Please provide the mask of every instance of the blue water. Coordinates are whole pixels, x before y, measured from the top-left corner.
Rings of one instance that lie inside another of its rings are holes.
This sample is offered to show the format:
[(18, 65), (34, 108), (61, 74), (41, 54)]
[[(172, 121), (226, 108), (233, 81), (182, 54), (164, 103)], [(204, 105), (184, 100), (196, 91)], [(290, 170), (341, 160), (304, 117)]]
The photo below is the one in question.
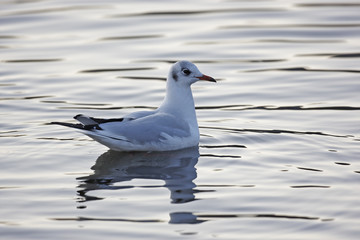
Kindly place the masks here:
[[(360, 3), (335, 1), (156, 1), (10, 1), (0, 3), (0, 238), (7, 239), (289, 239), (358, 239), (360, 218), (359, 192), (360, 174), (360, 80), (359, 76), (360, 38)], [(130, 112), (156, 108), (164, 98), (165, 78), (172, 63), (182, 59), (193, 61), (202, 72), (217, 79), (218, 84), (198, 83), (193, 86), (201, 137), (199, 147), (166, 153), (121, 153), (112, 151), (73, 130), (46, 124), (52, 121), (75, 121), (71, 118), (78, 113), (99, 117), (120, 117)]]

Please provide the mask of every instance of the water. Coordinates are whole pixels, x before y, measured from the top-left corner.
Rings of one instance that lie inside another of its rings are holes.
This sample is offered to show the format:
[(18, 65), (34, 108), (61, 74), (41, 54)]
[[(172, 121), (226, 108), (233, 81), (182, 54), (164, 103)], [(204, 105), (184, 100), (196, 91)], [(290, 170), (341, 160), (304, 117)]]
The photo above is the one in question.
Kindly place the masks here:
[[(145, 239), (357, 239), (360, 233), (359, 155), (360, 85), (359, 81), (360, 5), (358, 1), (175, 1), (171, 2), (157, 1), (8, 1), (0, 2), (0, 108), (0, 173), (0, 238), (7, 239)], [(46, 123), (53, 121), (72, 121), (71, 117), (79, 113), (100, 117), (118, 117), (136, 110), (154, 109), (162, 102), (165, 85), (164, 80), (171, 63), (181, 59), (194, 61), (202, 72), (217, 79), (219, 83), (198, 83), (193, 86), (201, 135), (200, 147), (167, 153), (120, 153), (109, 151), (103, 146), (76, 132)]]

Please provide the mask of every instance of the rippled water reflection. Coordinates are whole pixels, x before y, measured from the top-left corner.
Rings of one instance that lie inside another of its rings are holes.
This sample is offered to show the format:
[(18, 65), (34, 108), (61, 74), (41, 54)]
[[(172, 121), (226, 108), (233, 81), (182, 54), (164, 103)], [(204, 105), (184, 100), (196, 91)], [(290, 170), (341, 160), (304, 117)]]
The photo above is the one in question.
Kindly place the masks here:
[[(356, 2), (294, 0), (290, 1), (178, 1), (169, 3), (161, 1), (14, 1), (0, 2), (0, 93), (0, 164), (0, 225), (1, 237), (8, 239), (68, 238), (105, 239), (177, 239), (185, 237), (195, 239), (356, 239), (359, 235), (359, 154), (360, 86), (359, 82), (360, 4)], [(165, 153), (121, 153), (110, 151), (88, 138), (70, 130), (47, 124), (52, 121), (67, 121), (79, 113), (100, 117), (119, 117), (132, 111), (154, 109), (162, 102), (165, 77), (171, 64), (180, 59), (192, 60), (204, 72), (218, 79), (217, 85), (197, 84), (193, 86), (201, 135), (200, 147)]]

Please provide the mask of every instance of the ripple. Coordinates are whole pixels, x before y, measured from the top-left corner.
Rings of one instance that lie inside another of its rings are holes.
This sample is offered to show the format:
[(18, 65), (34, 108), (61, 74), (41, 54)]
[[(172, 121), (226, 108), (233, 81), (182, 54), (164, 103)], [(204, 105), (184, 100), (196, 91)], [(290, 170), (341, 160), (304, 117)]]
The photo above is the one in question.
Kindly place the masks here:
[(315, 72), (337, 72), (356, 73), (360, 73), (360, 70), (356, 70), (338, 69), (314, 69), (303, 67), (292, 67), (288, 68), (275, 68), (265, 69), (247, 70), (243, 71), (246, 72), (256, 72), (275, 71), (298, 71)]
[(259, 106), (239, 105), (231, 105), (227, 106), (218, 106), (218, 109), (224, 109), (237, 111), (246, 110), (267, 110), (271, 111), (286, 110), (305, 111), (309, 111), (316, 110), (316, 111), (320, 110), (324, 110), (345, 111), (356, 111), (360, 110), (360, 107), (344, 106), (334, 106), (314, 107), (294, 106), (278, 106), (280, 107), (272, 106)]
[[(223, 64), (228, 63), (226, 64), (241, 63), (265, 63), (278, 62), (282, 62), (289, 61), (286, 59), (219, 59), (205, 60), (193, 59), (195, 60), (190, 59), (189, 61), (190, 61), (197, 64)], [(164, 59), (153, 59), (149, 60), (139, 60), (134, 62), (143, 62), (162, 63), (167, 63), (172, 64), (176, 62), (178, 60)], [(189, 44), (196, 44), (194, 43), (186, 43)], [(218, 42), (221, 43), (223, 42)]]
[(44, 137), (39, 137), (41, 138), (37, 138), (35, 139), (42, 140), (48, 140), (63, 141), (75, 141), (73, 140), (82, 141), (90, 141), (88, 140), (83, 139), (71, 138), (60, 138)]
[(12, 83), (0, 83), (0, 87), (5, 87), (12, 86), (16, 86), (16, 84)]
[(337, 7), (360, 7), (360, 3), (303, 3), (299, 4), (296, 4), (297, 7)]
[(153, 219), (136, 219), (118, 218), (101, 218), (83, 217), (71, 217), (67, 218), (50, 218), (50, 220), (61, 221), (107, 221), (105, 222), (109, 221), (114, 222), (112, 221), (119, 222), (126, 222), (145, 223), (155, 223), (164, 222), (163, 220)]
[(265, 129), (239, 129), (233, 128), (217, 127), (199, 126), (199, 128), (209, 129), (218, 130), (222, 130), (232, 132), (244, 132), (261, 133), (280, 134), (291, 134), (310, 135), (315, 135), (324, 136), (333, 137), (346, 138), (353, 137), (355, 136), (349, 135), (337, 135), (324, 133), (320, 132), (304, 131), (297, 131), (287, 130), (275, 129), (271, 130)]
[(286, 59), (252, 59), (248, 60), (244, 59), (230, 59), (226, 60), (195, 60), (191, 62), (205, 64), (210, 64), (227, 63), (266, 63), (279, 62), (283, 62), (288, 60)]
[(110, 18), (129, 17), (151, 16), (164, 16), (168, 15), (172, 16), (177, 15), (195, 15), (221, 13), (242, 12), (271, 12), (286, 11), (286, 9), (282, 8), (231, 8), (229, 9), (220, 9), (198, 10), (176, 11), (153, 11), (137, 13), (121, 14), (111, 15)]
[(330, 186), (324, 185), (298, 185), (294, 186), (289, 186), (292, 188), (330, 188)]
[(210, 109), (232, 109), (238, 107), (246, 107), (250, 105), (213, 105), (211, 106), (198, 106), (194, 107), (198, 110), (207, 109), (209, 110)]
[[(156, 109), (156, 107), (146, 106), (132, 106), (112, 107), (92, 107), (92, 106), (87, 107), (83, 106), (73, 107), (68, 106), (70, 107), (58, 107), (58, 109), (82, 109), (101, 110), (112, 110), (129, 109), (147, 109), (152, 110)], [(90, 104), (88, 105), (93, 105), (91, 104)]]
[(25, 63), (42, 62), (54, 62), (63, 61), (63, 59), (60, 59), (57, 58), (53, 59), (23, 59), (9, 60), (5, 60), (2, 62), (11, 63)]
[(98, 9), (103, 8), (101, 9), (110, 8), (103, 5), (99, 5), (93, 6), (87, 5), (79, 5), (79, 6), (59, 7), (50, 8), (36, 9), (19, 11), (15, 11), (10, 13), (4, 14), (1, 15), (6, 16), (10, 16), (29, 15), (34, 15), (51, 13), (62, 12), (70, 11), (85, 10), (89, 10)]
[(21, 37), (14, 35), (0, 35), (0, 39), (16, 39)]
[(234, 25), (220, 26), (217, 28), (222, 29), (229, 29), (248, 28), (292, 28), (290, 29), (297, 28), (356, 28), (360, 27), (360, 24), (350, 23), (346, 24), (271, 24), (251, 25)]
[(199, 188), (205, 187), (218, 188), (229, 188), (238, 187), (242, 188), (255, 187), (255, 185), (234, 185), (218, 184), (201, 184), (196, 186)]
[(273, 214), (197, 214), (198, 217), (203, 218), (277, 218), (290, 219), (309, 220), (318, 220), (321, 218), (317, 217), (301, 216), (293, 215)]
[(246, 146), (242, 145), (202, 145), (199, 147), (204, 148), (246, 148)]
[(116, 77), (119, 78), (125, 79), (138, 80), (155, 80), (166, 81), (166, 78), (160, 77), (152, 77), (136, 76), (122, 76), (120, 77)]
[(153, 70), (157, 68), (147, 67), (142, 67), (140, 68), (108, 68), (98, 69), (94, 69), (82, 70), (78, 72), (81, 73), (93, 73), (110, 72), (127, 71), (136, 71)]
[(253, 42), (259, 42), (278, 43), (302, 43), (306, 44), (323, 43), (342, 43), (346, 42), (343, 40), (319, 39), (321, 40), (311, 39), (255, 39), (257, 40), (253, 40)]
[(66, 104), (80, 106), (108, 106), (111, 104), (97, 103), (81, 103), (71, 102), (60, 100), (43, 100), (40, 102), (45, 103), (54, 103), (59, 104), (57, 103)]
[(352, 164), (345, 162), (335, 162), (335, 164), (344, 166), (348, 166)]
[(312, 168), (298, 167), (297, 166), (298, 169), (308, 171), (319, 172), (323, 172), (323, 170)]
[(4, 98), (0, 98), (0, 101), (7, 100), (29, 100), (36, 99), (49, 98), (54, 97), (49, 95), (45, 95), (43, 96), (34, 96), (20, 97), (16, 97)]
[(11, 138), (16, 137), (22, 137), (27, 135), (23, 134), (17, 134), (20, 132), (16, 130), (11, 130), (13, 131), (6, 131), (0, 132), (0, 137), (7, 137)]
[(108, 37), (100, 38), (99, 41), (112, 41), (117, 40), (132, 40), (143, 39), (156, 38), (160, 38), (165, 36), (163, 35), (159, 35), (153, 34), (155, 35), (142, 35), (126, 36), (120, 36)]
[(253, 214), (249, 213), (243, 214), (239, 214), (233, 213), (235, 214), (218, 213), (214, 214), (186, 212), (173, 212), (169, 214), (171, 218), (169, 223), (174, 224), (197, 224), (216, 219), (242, 218), (272, 218), (276, 219), (295, 220), (313, 220), (311, 221), (318, 220), (322, 221), (325, 220), (329, 221), (333, 219), (322, 219), (318, 217), (304, 216), (295, 215), (275, 214), (270, 214), (266, 213), (260, 214)]
[(14, 227), (15, 226), (20, 226), (20, 224), (15, 222), (7, 221), (0, 221), (1, 226), (2, 225)]
[(0, 185), (0, 190), (14, 189), (21, 188), (23, 188), (18, 186), (13, 186), (1, 187)]
[(199, 156), (204, 157), (208, 157), (223, 158), (241, 158), (241, 156), (233, 155), (226, 155), (210, 154), (202, 154)]
[(319, 53), (315, 54), (300, 54), (295, 56), (306, 57), (324, 57), (322, 56), (333, 58), (358, 58), (360, 57), (360, 53)]

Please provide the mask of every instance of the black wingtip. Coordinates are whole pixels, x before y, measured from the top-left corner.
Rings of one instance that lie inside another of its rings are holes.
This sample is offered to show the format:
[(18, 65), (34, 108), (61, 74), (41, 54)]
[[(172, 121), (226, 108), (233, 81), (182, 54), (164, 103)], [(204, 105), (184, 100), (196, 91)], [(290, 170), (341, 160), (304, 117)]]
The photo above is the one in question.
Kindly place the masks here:
[(82, 114), (78, 114), (72, 118), (76, 119), (80, 117), (84, 115)]

